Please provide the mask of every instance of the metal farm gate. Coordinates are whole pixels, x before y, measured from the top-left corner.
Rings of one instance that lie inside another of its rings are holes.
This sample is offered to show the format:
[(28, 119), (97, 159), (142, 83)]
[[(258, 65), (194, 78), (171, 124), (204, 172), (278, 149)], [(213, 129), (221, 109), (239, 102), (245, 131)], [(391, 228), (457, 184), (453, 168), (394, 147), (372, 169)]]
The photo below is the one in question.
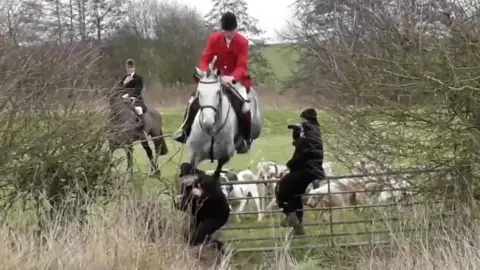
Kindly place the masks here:
[[(396, 208), (400, 204), (394, 203), (354, 206), (343, 206), (319, 208), (313, 209), (304, 206), (304, 224), (306, 235), (293, 237), (289, 236), (292, 229), (280, 227), (280, 219), (284, 217), (282, 210), (264, 211), (264, 221), (256, 221), (257, 211), (245, 211), (241, 213), (234, 213), (235, 207), (232, 207), (231, 221), (221, 229), (225, 242), (232, 244), (236, 253), (270, 252), (283, 249), (288, 241), (288, 249), (307, 249), (329, 247), (356, 247), (388, 244), (393, 233), (397, 230), (406, 233), (415, 229), (409, 228), (402, 217), (406, 211), (411, 212), (417, 207), (428, 207), (430, 215), (440, 215), (444, 217), (455, 210), (453, 201), (444, 200), (431, 202), (425, 199), (415, 190), (409, 190), (415, 193), (415, 200), (407, 203), (401, 201), (401, 208)], [(415, 170), (395, 172), (327, 177), (324, 181), (329, 181), (345, 178), (381, 177), (405, 175), (409, 176), (407, 180), (418, 183), (428, 181), (430, 173), (446, 172), (448, 170)], [(279, 179), (274, 180), (254, 181), (235, 181), (222, 184), (223, 185), (255, 184), (276, 183)], [(240, 224), (234, 224), (235, 215), (245, 216), (250, 215), (255, 215), (254, 220), (243, 218)], [(229, 201), (252, 199), (257, 198), (270, 200), (275, 197), (271, 195), (264, 197), (229, 198)], [(315, 218), (319, 211), (324, 211), (323, 220)], [(382, 189), (382, 191), (392, 191), (404, 189)], [(350, 193), (352, 192), (328, 192), (332, 194)], [(375, 190), (363, 190), (358, 192), (370, 192)]]

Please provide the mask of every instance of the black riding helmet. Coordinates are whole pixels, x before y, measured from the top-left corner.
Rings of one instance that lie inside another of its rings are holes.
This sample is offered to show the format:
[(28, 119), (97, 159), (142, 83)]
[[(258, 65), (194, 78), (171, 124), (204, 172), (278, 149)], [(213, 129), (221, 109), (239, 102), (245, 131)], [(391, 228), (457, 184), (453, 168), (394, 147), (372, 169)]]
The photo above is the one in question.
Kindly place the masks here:
[(225, 31), (231, 31), (236, 30), (237, 26), (237, 20), (235, 14), (231, 12), (226, 12), (222, 15), (221, 20), (221, 29)]
[(320, 124), (318, 122), (316, 110), (313, 108), (307, 108), (301, 112), (300, 117), (311, 123), (318, 125)]
[(180, 172), (179, 177), (182, 177), (190, 175), (202, 175), (206, 173), (199, 169), (194, 169), (192, 165), (189, 163), (188, 163), (185, 162), (180, 165)]
[(125, 63), (127, 67), (135, 67), (135, 61), (133, 59), (129, 59), (125, 61), (127, 62)]

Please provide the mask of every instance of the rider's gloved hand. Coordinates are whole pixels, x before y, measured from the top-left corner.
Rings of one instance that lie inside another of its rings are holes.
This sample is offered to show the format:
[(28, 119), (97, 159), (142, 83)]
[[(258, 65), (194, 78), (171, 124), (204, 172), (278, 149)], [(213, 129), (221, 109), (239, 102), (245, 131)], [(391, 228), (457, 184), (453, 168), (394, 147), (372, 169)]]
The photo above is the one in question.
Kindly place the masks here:
[(125, 84), (123, 85), (125, 85), (131, 81), (133, 80), (133, 76), (131, 75), (130, 75), (126, 77), (123, 83)]
[(223, 84), (227, 85), (231, 85), (232, 84), (234, 80), (233, 76), (222, 76), (221, 79)]
[(287, 128), (293, 130), (292, 134), (292, 138), (293, 140), (292, 145), (296, 146), (296, 143), (300, 137), (302, 128), (300, 124), (295, 124), (297, 125), (288, 125)]

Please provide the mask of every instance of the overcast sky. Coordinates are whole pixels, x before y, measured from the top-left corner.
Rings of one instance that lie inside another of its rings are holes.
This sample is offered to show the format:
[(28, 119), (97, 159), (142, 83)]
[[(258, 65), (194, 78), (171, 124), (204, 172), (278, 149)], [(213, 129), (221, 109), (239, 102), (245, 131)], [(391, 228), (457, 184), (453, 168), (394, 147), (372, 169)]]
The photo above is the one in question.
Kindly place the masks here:
[[(270, 42), (275, 42), (279, 41), (276, 32), (282, 30), (286, 25), (286, 20), (290, 19), (292, 15), (291, 10), (288, 6), (294, 2), (294, 0), (246, 0), (249, 8), (249, 14), (259, 20), (259, 24), (260, 28), (266, 31), (266, 35)], [(179, 2), (195, 8), (204, 15), (208, 12), (211, 7), (211, 0), (176, 0)]]

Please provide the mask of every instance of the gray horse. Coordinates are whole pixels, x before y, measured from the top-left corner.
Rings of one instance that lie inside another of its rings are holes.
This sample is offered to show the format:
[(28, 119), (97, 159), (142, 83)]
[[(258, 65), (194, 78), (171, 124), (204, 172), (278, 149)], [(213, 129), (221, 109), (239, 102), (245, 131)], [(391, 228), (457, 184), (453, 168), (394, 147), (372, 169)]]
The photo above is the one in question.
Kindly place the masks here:
[[(168, 153), (168, 149), (163, 136), (162, 125), (162, 116), (156, 109), (151, 106), (147, 105), (147, 110), (143, 115), (143, 123), (135, 111), (134, 104), (135, 100), (130, 98), (123, 98), (122, 95), (129, 92), (127, 88), (115, 87), (108, 95), (110, 113), (109, 117), (110, 127), (113, 133), (109, 141), (110, 150), (113, 151), (119, 148), (125, 148), (127, 157), (127, 170), (131, 175), (133, 172), (133, 142), (140, 140), (149, 160), (149, 175), (154, 175), (160, 177), (161, 171), (158, 167), (158, 157)], [(155, 147), (155, 157), (148, 142), (148, 135), (150, 135)]]
[[(238, 119), (229, 97), (222, 86), (217, 71), (211, 67), (204, 73), (196, 67), (196, 75), (199, 79), (197, 93), (199, 100), (200, 109), (195, 117), (192, 127), (192, 130), (187, 142), (191, 150), (190, 159), (190, 163), (195, 169), (203, 160), (210, 159), (212, 162), (217, 159), (217, 166), (214, 175), (219, 177), (223, 166), (236, 154), (236, 147), (243, 139), (238, 133)], [(260, 136), (262, 124), (262, 117), (258, 101), (258, 97), (254, 89), (250, 90), (249, 98), (252, 120), (252, 140), (256, 139)]]

